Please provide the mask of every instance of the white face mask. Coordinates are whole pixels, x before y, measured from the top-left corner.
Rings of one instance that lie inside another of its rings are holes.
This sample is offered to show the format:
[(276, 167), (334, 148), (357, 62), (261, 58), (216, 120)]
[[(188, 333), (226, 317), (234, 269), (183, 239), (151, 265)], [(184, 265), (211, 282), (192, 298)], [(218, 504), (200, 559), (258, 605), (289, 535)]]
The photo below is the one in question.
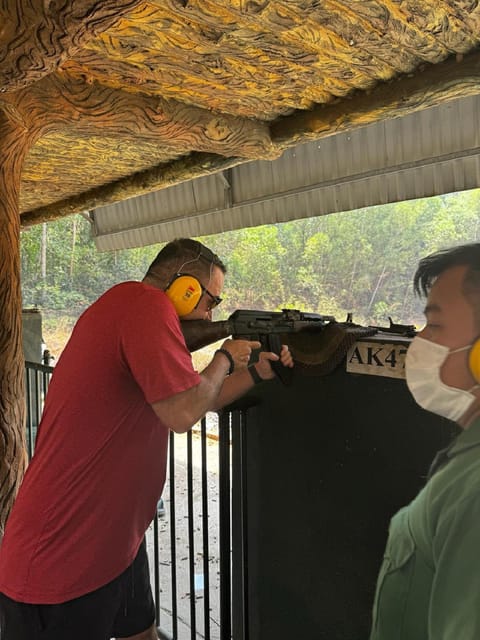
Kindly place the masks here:
[(458, 349), (450, 350), (445, 346), (437, 344), (417, 336), (412, 341), (408, 349), (405, 362), (407, 385), (415, 400), (422, 408), (452, 420), (457, 421), (468, 409), (476, 398), (471, 392), (480, 386), (476, 384), (470, 390), (464, 390), (446, 385), (440, 378), (440, 369), (449, 354), (467, 350), (472, 346), (471, 344)]

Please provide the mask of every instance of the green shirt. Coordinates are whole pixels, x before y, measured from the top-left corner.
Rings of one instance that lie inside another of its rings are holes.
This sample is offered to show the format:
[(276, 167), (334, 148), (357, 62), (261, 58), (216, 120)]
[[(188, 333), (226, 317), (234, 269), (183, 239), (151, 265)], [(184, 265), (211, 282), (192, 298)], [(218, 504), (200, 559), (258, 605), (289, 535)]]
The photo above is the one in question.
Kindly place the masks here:
[(442, 453), (438, 469), (413, 501), (391, 519), (387, 544), (377, 583), (370, 640), (480, 640), (480, 420), (476, 420), (467, 430), (461, 432), (447, 450)]

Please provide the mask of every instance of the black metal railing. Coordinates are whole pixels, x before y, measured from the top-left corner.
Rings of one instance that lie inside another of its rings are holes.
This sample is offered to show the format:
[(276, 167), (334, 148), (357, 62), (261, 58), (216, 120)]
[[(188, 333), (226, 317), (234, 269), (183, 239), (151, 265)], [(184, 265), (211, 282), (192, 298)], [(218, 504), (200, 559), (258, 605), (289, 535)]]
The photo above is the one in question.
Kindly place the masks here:
[[(167, 479), (163, 495), (165, 514), (155, 518), (146, 534), (159, 639), (167, 640), (232, 640), (244, 640), (247, 636), (245, 629), (246, 595), (245, 479), (242, 475), (246, 412), (242, 409), (207, 415), (196, 428), (186, 434), (170, 434)], [(49, 381), (54, 369), (48, 366), (26, 362), (27, 419), (27, 441), (30, 457), (33, 453), (36, 434)], [(234, 543), (236, 547), (235, 558), (232, 566), (232, 522)], [(236, 506), (232, 520), (232, 497)]]
[(39, 425), (45, 397), (53, 370), (53, 368), (43, 364), (27, 361), (25, 365), (26, 406), (26, 436), (27, 448), (29, 459), (33, 455), (34, 447), (38, 425)]

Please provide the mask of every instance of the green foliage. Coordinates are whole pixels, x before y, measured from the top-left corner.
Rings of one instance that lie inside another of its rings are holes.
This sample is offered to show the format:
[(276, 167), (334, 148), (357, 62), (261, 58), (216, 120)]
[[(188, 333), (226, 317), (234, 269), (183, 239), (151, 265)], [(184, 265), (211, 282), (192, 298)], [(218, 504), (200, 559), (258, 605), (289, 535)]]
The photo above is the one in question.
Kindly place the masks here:
[[(70, 216), (46, 225), (37, 225), (21, 232), (21, 259), (23, 307), (36, 306), (44, 309), (61, 310), (78, 315), (102, 293), (108, 288), (121, 281), (141, 279), (149, 264), (159, 250), (151, 247), (104, 253), (97, 252), (91, 237), (89, 223), (81, 216)], [(42, 270), (42, 244), (46, 244), (45, 249), (46, 264)]]
[[(480, 220), (480, 189), (454, 194), (396, 203), (280, 224), (245, 229), (199, 238), (225, 261), (228, 269), (224, 294), (225, 301), (216, 313), (216, 319), (222, 319), (238, 308), (277, 310), (286, 307), (332, 315), (342, 320), (352, 311), (354, 321), (364, 324), (387, 325), (389, 315), (396, 322), (422, 324), (422, 302), (413, 297), (412, 276), (420, 258), (440, 248), (478, 240)], [(78, 317), (83, 310), (109, 287), (121, 281), (141, 279), (161, 245), (98, 254), (90, 235), (89, 223), (81, 216), (72, 216), (49, 224), (32, 227), (21, 233), (22, 286), (25, 307), (36, 305), (43, 309)]]
[(222, 311), (227, 314), (239, 307), (254, 309), (263, 308), (276, 309), (280, 301), (284, 299), (283, 283), (280, 271), (280, 263), (285, 252), (279, 240), (277, 227), (273, 225), (267, 225), (262, 227), (243, 229), (233, 232), (228, 252), (221, 249), (222, 237), (219, 243), (211, 242), (209, 238), (199, 238), (199, 240), (211, 247), (220, 256), (226, 256), (227, 268), (227, 286), (225, 292), (225, 300)]

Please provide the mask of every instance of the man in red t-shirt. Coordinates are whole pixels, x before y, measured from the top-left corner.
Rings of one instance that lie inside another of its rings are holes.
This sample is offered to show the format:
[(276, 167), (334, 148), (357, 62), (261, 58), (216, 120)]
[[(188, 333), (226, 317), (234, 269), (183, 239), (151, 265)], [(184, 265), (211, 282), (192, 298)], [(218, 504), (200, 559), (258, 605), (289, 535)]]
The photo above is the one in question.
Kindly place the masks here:
[[(197, 241), (183, 238), (167, 243), (150, 266), (142, 282), (125, 282), (111, 288), (86, 310), (79, 319), (52, 375), (37, 438), (36, 448), (8, 520), (0, 552), (0, 637), (4, 640), (108, 640), (112, 637), (151, 640), (157, 637), (144, 535), (155, 514), (165, 479), (169, 429), (181, 433), (189, 430), (209, 411), (218, 409), (246, 393), (259, 378), (266, 380), (275, 377), (269, 362), (279, 357), (269, 352), (262, 352), (257, 363), (248, 366), (252, 349), (260, 347), (259, 342), (227, 339), (201, 374), (195, 371), (178, 320), (211, 319), (213, 308), (219, 304), (226, 268), (217, 256)], [(288, 349), (284, 345), (279, 359), (286, 367), (294, 365)]]

